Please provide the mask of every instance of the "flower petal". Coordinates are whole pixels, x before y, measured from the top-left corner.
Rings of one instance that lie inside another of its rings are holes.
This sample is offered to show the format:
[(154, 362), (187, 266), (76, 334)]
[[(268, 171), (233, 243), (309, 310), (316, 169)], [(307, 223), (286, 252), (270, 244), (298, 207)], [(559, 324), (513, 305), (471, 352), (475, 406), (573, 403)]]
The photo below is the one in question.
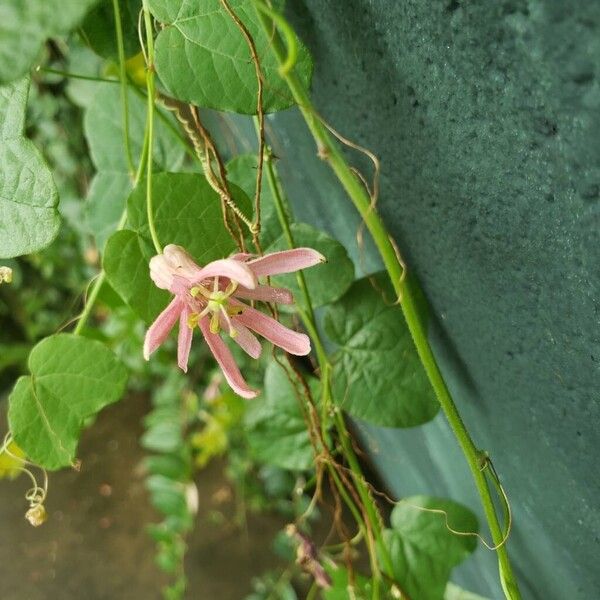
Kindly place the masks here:
[(181, 370), (187, 373), (189, 356), (191, 348), (193, 335), (193, 330), (189, 327), (188, 322), (190, 312), (186, 305), (180, 314), (179, 323), (178, 344), (177, 353), (178, 365)]
[(248, 355), (257, 360), (261, 356), (262, 347), (260, 342), (254, 334), (234, 317), (231, 319), (237, 335), (232, 338)]
[(195, 282), (198, 283), (205, 279), (219, 276), (228, 278), (247, 288), (252, 289), (256, 288), (257, 284), (257, 279), (253, 272), (245, 263), (232, 259), (222, 259), (211, 262), (200, 270), (196, 277)]
[(157, 288), (169, 290), (172, 283), (173, 277), (172, 271), (165, 258), (162, 254), (152, 257), (149, 262), (150, 276)]
[(259, 285), (256, 289), (252, 290), (239, 286), (235, 292), (234, 296), (250, 300), (257, 300), (267, 302), (272, 302), (282, 304), (293, 304), (294, 300), (292, 293), (287, 288), (279, 288), (266, 285)]
[(230, 351), (218, 334), (214, 334), (209, 331), (209, 318), (202, 318), (199, 323), (200, 328), (210, 349), (222, 370), (225, 377), (229, 384), (236, 393), (241, 396), (249, 399), (257, 396), (258, 392), (250, 388), (244, 380), (234, 359)]
[(167, 263), (173, 271), (173, 273), (190, 280), (194, 280), (200, 269), (189, 253), (182, 247), (174, 244), (168, 244), (163, 250), (163, 254)]
[(150, 355), (164, 342), (180, 315), (184, 307), (183, 302), (176, 296), (160, 314), (146, 332), (143, 349), (143, 356), (147, 361)]
[(289, 273), (313, 266), (326, 261), (325, 257), (318, 252), (310, 248), (297, 248), (295, 249), (272, 253), (259, 258), (254, 259), (246, 263), (252, 270), (257, 277), (275, 275), (285, 273)]
[(243, 312), (235, 317), (235, 321), (248, 327), (291, 354), (303, 356), (309, 354), (311, 349), (309, 337), (305, 334), (294, 331), (281, 324), (276, 320), (259, 311), (248, 306), (244, 306)]

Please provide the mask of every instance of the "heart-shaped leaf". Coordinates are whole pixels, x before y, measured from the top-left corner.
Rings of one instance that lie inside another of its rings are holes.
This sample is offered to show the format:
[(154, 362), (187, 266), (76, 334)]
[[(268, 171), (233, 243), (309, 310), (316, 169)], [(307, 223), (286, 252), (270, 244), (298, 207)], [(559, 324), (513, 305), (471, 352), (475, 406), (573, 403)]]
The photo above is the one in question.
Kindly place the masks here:
[[(156, 18), (165, 25), (157, 37), (155, 50), (157, 71), (163, 83), (174, 97), (203, 107), (246, 114), (256, 114), (258, 85), (255, 69), (248, 46), (240, 29), (218, 0), (199, 0), (183, 3), (179, 0), (149, 0), (150, 8)], [(230, 6), (248, 30), (254, 41), (264, 80), (263, 107), (266, 112), (277, 111), (293, 105), (294, 101), (285, 83), (278, 73), (278, 63), (270, 48), (271, 42), (264, 32), (252, 0), (229, 0)], [(296, 70), (305, 85), (309, 85), (313, 65), (306, 49), (300, 42)]]
[(341, 407), (355, 417), (384, 427), (412, 427), (432, 420), (440, 408), (422, 366), (400, 308), (393, 303), (395, 296), (386, 276), (380, 275), (356, 281), (343, 298), (330, 307), (325, 316), (325, 329), (329, 337), (341, 348), (333, 355), (335, 399)]
[(32, 461), (47, 469), (55, 469), (72, 464), (84, 420), (99, 412), (103, 407), (118, 400), (123, 392), (127, 377), (126, 370), (110, 350), (97, 341), (68, 334), (58, 334), (46, 338), (34, 347), (29, 357), (28, 364), (31, 375), (19, 378), (9, 398), (9, 424), (14, 440)]
[(24, 137), (25, 114), (29, 88), (29, 79), (25, 78), (8, 85), (0, 87), (0, 257), (7, 258), (31, 253), (42, 249), (51, 243), (57, 234), (60, 224), (58, 209), (58, 193), (50, 172), (41, 155), (32, 142)]
[(456, 531), (475, 534), (478, 530), (477, 517), (465, 507), (450, 500), (424, 496), (415, 496), (404, 499), (391, 513), (391, 529), (384, 530), (384, 540), (388, 549), (393, 567), (393, 573), (387, 574), (400, 584), (409, 597), (421, 600), (443, 600), (447, 582), (453, 568), (465, 559), (475, 550), (477, 543), (476, 537), (459, 535), (450, 531), (449, 527)]

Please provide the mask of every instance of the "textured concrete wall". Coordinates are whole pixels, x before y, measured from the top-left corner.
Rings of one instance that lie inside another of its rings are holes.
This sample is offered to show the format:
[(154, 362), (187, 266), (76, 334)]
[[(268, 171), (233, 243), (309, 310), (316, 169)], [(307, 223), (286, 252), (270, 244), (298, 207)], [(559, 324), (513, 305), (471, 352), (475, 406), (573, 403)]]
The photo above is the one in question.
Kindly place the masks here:
[[(600, 1), (587, 0), (289, 0), (290, 15), (315, 56), (314, 98), (323, 115), (346, 135), (377, 152), (383, 164), (381, 212), (423, 285), (440, 324), (432, 338), (460, 407), (480, 446), (489, 450), (510, 494), (516, 521), (510, 546), (528, 598), (551, 600), (591, 600), (600, 594), (600, 486), (599, 313), (600, 287)], [(376, 460), (397, 493), (443, 493), (478, 506), (464, 462), (442, 417), (418, 431), (402, 431), (362, 428)], [(341, 205), (343, 195), (325, 167), (319, 163), (299, 117), (291, 112), (277, 117), (280, 152), (297, 163), (281, 160), (297, 211), (303, 219), (322, 225), (354, 247), (355, 217)], [(500, 597), (493, 557), (481, 549), (472, 563), (458, 572), (457, 580), (495, 599)], [(377, 264), (369, 250), (367, 267)]]

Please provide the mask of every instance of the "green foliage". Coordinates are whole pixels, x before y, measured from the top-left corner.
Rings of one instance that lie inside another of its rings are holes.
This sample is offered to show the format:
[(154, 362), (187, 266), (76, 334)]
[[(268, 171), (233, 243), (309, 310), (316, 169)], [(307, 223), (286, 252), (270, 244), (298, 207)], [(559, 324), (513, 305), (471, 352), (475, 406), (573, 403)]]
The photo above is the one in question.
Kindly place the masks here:
[[(263, 396), (253, 400), (246, 413), (246, 423), (249, 447), (254, 458), (260, 462), (292, 470), (301, 470), (310, 468), (315, 460), (303, 412), (307, 407), (302, 408), (302, 404), (306, 402), (303, 390), (295, 389), (295, 385), (299, 385), (293, 372), (289, 372), (275, 361), (271, 361), (266, 369)], [(314, 398), (319, 399), (319, 381), (309, 377), (309, 384)]]
[[(200, 106), (220, 110), (255, 115), (257, 107), (257, 79), (249, 48), (239, 28), (223, 8), (219, 0), (201, 0), (183, 3), (179, 0), (149, 0), (149, 5), (155, 17), (165, 25), (156, 39), (156, 65), (159, 76), (170, 93), (177, 98)], [(267, 113), (290, 107), (294, 102), (286, 85), (279, 75), (277, 62), (270, 49), (270, 42), (260, 23), (252, 0), (230, 0), (229, 4), (247, 28), (254, 41), (264, 79), (263, 107)], [(312, 71), (312, 62), (306, 49), (300, 45), (296, 70), (303, 83), (308, 86)]]
[[(272, 194), (263, 173), (261, 189), (261, 200), (260, 204), (261, 222), (261, 232), (259, 238), (262, 248), (266, 248), (281, 236), (281, 227)], [(244, 154), (237, 156), (227, 163), (227, 172), (228, 180), (241, 188), (249, 198), (254, 198), (256, 186), (257, 166), (257, 156), (254, 154)]]
[(328, 308), (325, 318), (325, 329), (328, 335), (339, 347), (332, 357), (335, 399), (341, 407), (355, 417), (379, 425), (390, 427), (411, 427), (430, 421), (440, 409), (422, 366), (402, 314), (398, 306), (393, 304), (394, 296), (387, 278), (381, 275), (356, 281), (343, 298)]
[[(341, 298), (351, 285), (354, 280), (354, 266), (348, 255), (344, 246), (323, 232), (303, 223), (292, 223), (291, 229), (296, 247), (310, 247), (320, 252), (328, 261), (304, 271), (304, 277), (310, 292), (312, 306), (316, 308), (333, 302)], [(293, 291), (296, 303), (306, 308), (304, 297), (297, 283), (296, 273), (271, 277), (274, 284), (285, 287)], [(283, 235), (268, 248), (267, 252), (273, 252), (288, 249), (288, 243)]]
[[(96, 53), (105, 58), (116, 59), (118, 55), (117, 42), (115, 32), (115, 18), (113, 6), (113, 0), (100, 0), (95, 8), (90, 11), (81, 26), (81, 32), (85, 40)], [(140, 50), (138, 32), (138, 18), (142, 5), (141, 0), (119, 0), (125, 55), (129, 57), (137, 54)]]
[(0, 82), (8, 82), (25, 75), (38, 58), (44, 41), (48, 38), (65, 34), (79, 23), (86, 13), (99, 0), (3, 0), (0, 6)]
[[(88, 225), (96, 240), (98, 246), (101, 250), (110, 234), (114, 231), (124, 209), (126, 200), (132, 190), (132, 178), (123, 141), (123, 120), (120, 108), (121, 103), (119, 85), (107, 83), (96, 83), (96, 91), (94, 98), (85, 111), (84, 128), (92, 159), (97, 170), (88, 193)], [(184, 152), (177, 137), (166, 123), (157, 119), (155, 126), (153, 152), (153, 161), (157, 168), (163, 170), (177, 169), (181, 165)], [(146, 103), (140, 92), (135, 92), (131, 87), (128, 93), (130, 143), (133, 163), (137, 166), (142, 150), (144, 137), (146, 113)]]
[(48, 246), (58, 233), (60, 222), (58, 210), (58, 193), (50, 171), (40, 154), (32, 142), (24, 137), (25, 115), (29, 86), (29, 79), (25, 78), (0, 88), (0, 257), (4, 258), (17, 256), (34, 252)]
[[(236, 249), (235, 243), (231, 238), (224, 225), (220, 198), (202, 175), (190, 173), (160, 173), (153, 176), (152, 187), (155, 223), (159, 239), (165, 244), (172, 243), (182, 245), (194, 258), (201, 265), (228, 255)], [(128, 226), (136, 231), (143, 237), (149, 238), (146, 207), (146, 185), (143, 181), (130, 196), (128, 203)], [(242, 190), (233, 185), (230, 188), (234, 200), (243, 213), (251, 215), (251, 202)]]
[[(391, 529), (384, 530), (384, 538), (390, 554), (394, 573), (387, 573), (398, 582), (409, 597), (421, 600), (443, 600), (447, 582), (453, 568), (463, 561), (475, 550), (477, 543), (476, 536), (462, 536), (451, 532), (448, 527), (461, 532), (478, 532), (478, 524), (475, 515), (462, 505), (449, 500), (424, 496), (413, 496), (405, 499), (393, 509), (391, 517)], [(432, 513), (422, 509), (442, 511), (444, 513)]]
[(183, 598), (186, 586), (183, 563), (186, 550), (185, 536), (193, 527), (197, 498), (197, 491), (192, 479), (193, 472), (192, 455), (185, 432), (195, 420), (196, 404), (189, 401), (189, 392), (186, 388), (184, 376), (172, 370), (152, 394), (153, 409), (144, 419), (145, 432), (141, 439), (142, 446), (153, 453), (143, 462), (147, 472), (146, 484), (152, 504), (163, 517), (162, 523), (149, 526), (148, 531), (156, 543), (156, 564), (165, 572), (173, 576), (171, 584), (163, 589), (163, 598), (175, 600)]
[(19, 378), (9, 398), (9, 425), (15, 441), (31, 460), (48, 469), (55, 469), (72, 464), (81, 429), (86, 419), (94, 415), (105, 406), (118, 400), (123, 392), (127, 378), (126, 371), (109, 349), (99, 342), (67, 334), (58, 334), (42, 340), (31, 352), (28, 363), (31, 375)]
[[(333, 566), (326, 564), (325, 568), (332, 581), (331, 588), (323, 590), (323, 600), (346, 600), (349, 598), (356, 600), (371, 600), (372, 596), (372, 588), (370, 579), (359, 573), (354, 573), (351, 579), (346, 568), (339, 566)], [(383, 596), (387, 599), (389, 596)]]
[(166, 306), (170, 296), (167, 292), (156, 287), (149, 276), (148, 257), (152, 253), (152, 249), (144, 239), (135, 232), (130, 230), (116, 231), (109, 239), (105, 248), (103, 264), (108, 280), (121, 297), (146, 323), (150, 323)]
[[(230, 254), (236, 247), (226, 230), (222, 217), (220, 199), (203, 176), (189, 173), (159, 173), (153, 177), (154, 218), (159, 238), (167, 243), (175, 243), (184, 246), (201, 265)], [(169, 295), (155, 286), (149, 277), (148, 261), (155, 252), (150, 242), (146, 211), (146, 185), (143, 181), (131, 195), (128, 202), (128, 226), (136, 231), (124, 230), (113, 234), (106, 245), (103, 264), (110, 283), (128, 305), (146, 322), (150, 322), (166, 306)], [(250, 201), (239, 188), (231, 186), (233, 196), (242, 210), (251, 213)]]

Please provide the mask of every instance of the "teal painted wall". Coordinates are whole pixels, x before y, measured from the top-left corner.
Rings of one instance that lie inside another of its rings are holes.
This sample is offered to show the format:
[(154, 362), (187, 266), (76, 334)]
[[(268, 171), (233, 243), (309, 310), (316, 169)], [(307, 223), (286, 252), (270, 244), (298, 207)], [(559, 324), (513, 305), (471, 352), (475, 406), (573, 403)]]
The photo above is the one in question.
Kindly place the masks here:
[[(600, 257), (600, 4), (599, 0), (289, 0), (289, 14), (315, 56), (314, 100), (325, 118), (347, 136), (377, 152), (383, 166), (380, 211), (424, 287), (439, 323), (431, 331), (432, 341), (465, 419), (481, 447), (489, 450), (511, 496), (516, 525), (509, 545), (528, 599), (591, 600), (600, 597), (600, 460), (599, 341)], [(442, 417), (418, 430), (388, 430), (362, 426), (363, 437), (389, 485), (398, 495), (425, 493), (448, 495), (476, 508), (478, 504), (463, 459)], [(357, 220), (325, 165), (320, 163), (298, 113), (291, 111), (276, 117), (276, 149), (297, 216), (331, 231), (349, 247), (358, 265), (355, 235)], [(456, 571), (456, 581), (491, 598), (501, 598), (492, 554), (481, 548), (472, 562)], [(366, 250), (366, 270), (378, 268), (375, 252)]]

